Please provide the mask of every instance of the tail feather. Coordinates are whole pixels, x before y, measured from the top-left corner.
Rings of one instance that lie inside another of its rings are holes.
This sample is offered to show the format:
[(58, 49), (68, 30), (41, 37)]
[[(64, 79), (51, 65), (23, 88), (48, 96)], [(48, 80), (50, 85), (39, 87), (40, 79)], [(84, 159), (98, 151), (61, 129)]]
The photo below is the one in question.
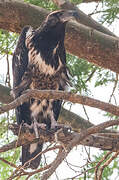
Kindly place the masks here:
[[(21, 161), (22, 159), (22, 165), (23, 165), (28, 161), (33, 158), (39, 153), (42, 151), (43, 145), (44, 144), (36, 143), (32, 143), (34, 144), (26, 145), (22, 146), (22, 156)], [(30, 162), (31, 163), (26, 164), (26, 167), (33, 169), (37, 169), (40, 163), (41, 159), (41, 155), (38, 155), (35, 159)]]

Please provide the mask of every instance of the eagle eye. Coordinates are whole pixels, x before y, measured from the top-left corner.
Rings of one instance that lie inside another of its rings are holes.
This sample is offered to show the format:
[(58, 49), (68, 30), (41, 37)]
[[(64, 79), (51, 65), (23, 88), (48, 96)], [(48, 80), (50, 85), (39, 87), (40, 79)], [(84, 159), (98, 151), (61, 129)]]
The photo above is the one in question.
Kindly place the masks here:
[(50, 26), (55, 26), (59, 21), (57, 17), (51, 16), (53, 17), (51, 17), (49, 22)]

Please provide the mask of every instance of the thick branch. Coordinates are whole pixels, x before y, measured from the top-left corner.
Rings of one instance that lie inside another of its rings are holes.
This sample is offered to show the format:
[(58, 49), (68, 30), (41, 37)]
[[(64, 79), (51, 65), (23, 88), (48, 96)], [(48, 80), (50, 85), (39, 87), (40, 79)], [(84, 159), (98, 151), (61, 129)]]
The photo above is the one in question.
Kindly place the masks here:
[[(1, 152), (5, 152), (7, 151), (21, 146), (25, 144), (29, 144), (34, 143), (40, 141), (40, 143), (43, 142), (55, 142), (55, 131), (51, 130), (46, 132), (46, 131), (39, 129), (39, 138), (36, 139), (35, 135), (30, 133), (28, 128), (22, 127), (21, 129), (21, 133), (18, 140), (12, 142), (8, 144), (1, 147), (0, 150), (0, 154)], [(111, 133), (107, 133), (103, 134), (101, 133), (97, 133), (99, 134), (91, 135), (87, 136), (87, 137), (82, 140), (81, 140), (79, 144), (87, 146), (99, 148), (103, 150), (119, 151), (119, 144), (118, 142), (119, 134)], [(67, 145), (74, 137), (80, 135), (77, 133), (73, 133), (65, 131), (63, 136), (62, 133), (58, 135), (58, 140), (64, 144), (65, 145)], [(15, 124), (13, 124), (8, 127), (13, 131), (15, 135), (18, 135), (19, 131), (19, 126)], [(113, 124), (118, 124), (117, 121), (113, 121)]]
[[(85, 3), (96, 2), (101, 2), (101, 0), (82, 0), (81, 3)], [(81, 2), (79, 1), (80, 2), (75, 2), (75, 6), (77, 3), (77, 5)]]
[(10, 88), (2, 85), (0, 83), (0, 102), (4, 104), (8, 104), (9, 103), (12, 101), (13, 101), (13, 99), (10, 95)]
[[(118, 61), (119, 57), (119, 39), (115, 37), (111, 37), (102, 33), (87, 27), (78, 23), (73, 23), (73, 22), (68, 24), (66, 31), (65, 45), (67, 50), (70, 53), (75, 55), (81, 58), (87, 59), (88, 61), (105, 68), (111, 69), (113, 71), (119, 73), (119, 65)], [(15, 0), (6, 0), (4, 1), (0, 0), (0, 28), (6, 29), (9, 31), (17, 32), (19, 33), (23, 27), (27, 24), (29, 24), (33, 26), (34, 27), (39, 27), (42, 22), (48, 13), (49, 12), (45, 10), (36, 6), (25, 3), (21, 1)]]
[(39, 90), (33, 89), (35, 90), (28, 90), (27, 93), (24, 94), (19, 97), (9, 104), (4, 106), (0, 108), (0, 114), (8, 111), (15, 108), (25, 102), (29, 99), (32, 98), (39, 99), (41, 100), (45, 98), (46, 99), (58, 99), (70, 101), (74, 103), (79, 103), (85, 105), (87, 105), (91, 107), (98, 108), (107, 112), (109, 112), (113, 114), (114, 115), (119, 115), (119, 107), (118, 107), (114, 105), (97, 100), (89, 97), (83, 96), (82, 96), (68, 92), (61, 91), (49, 90)]
[[(84, 119), (78, 115), (67, 110), (63, 108), (62, 107), (58, 121), (62, 123), (66, 123), (70, 124), (75, 131), (80, 131), (78, 130), (83, 129), (93, 126), (93, 124), (88, 121)], [(13, 101), (13, 99), (10, 95), (10, 88), (2, 85), (0, 85), (0, 102), (4, 103), (2, 104), (7, 104)]]

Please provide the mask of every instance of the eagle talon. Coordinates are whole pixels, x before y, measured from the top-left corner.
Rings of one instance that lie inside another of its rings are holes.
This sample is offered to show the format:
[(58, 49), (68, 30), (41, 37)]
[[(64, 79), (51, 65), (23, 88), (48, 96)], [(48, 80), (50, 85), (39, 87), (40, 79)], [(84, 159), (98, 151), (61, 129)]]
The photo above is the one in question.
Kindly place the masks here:
[(27, 93), (32, 90), (28, 89), (26, 91), (25, 89), (22, 93), (22, 95)]
[(46, 129), (46, 124), (42, 123), (38, 123), (35, 118), (33, 122), (33, 128), (37, 139), (38, 138), (39, 138), (38, 128), (45, 129)]
[(56, 123), (55, 125), (51, 125), (51, 129), (53, 129), (58, 130), (62, 128), (64, 130), (70, 131), (71, 133), (72, 128), (71, 127), (67, 125), (61, 124)]
[(46, 124), (44, 123), (37, 123), (37, 127), (42, 129), (46, 129)]
[(18, 93), (16, 88), (15, 88), (10, 91), (10, 95), (15, 99), (17, 96), (18, 98), (19, 91)]
[(33, 129), (33, 124), (30, 125), (26, 123), (24, 123), (23, 126), (30, 129)]

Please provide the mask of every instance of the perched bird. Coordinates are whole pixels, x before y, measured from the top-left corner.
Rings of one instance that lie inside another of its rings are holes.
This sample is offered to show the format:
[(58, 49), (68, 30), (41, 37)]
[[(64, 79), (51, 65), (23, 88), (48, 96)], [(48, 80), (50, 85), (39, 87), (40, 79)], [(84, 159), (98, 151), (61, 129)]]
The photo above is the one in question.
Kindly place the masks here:
[[(35, 30), (29, 26), (24, 27), (20, 35), (13, 57), (13, 61), (12, 65), (13, 69), (13, 90), (12, 92), (15, 98), (19, 97), (25, 90), (29, 89), (33, 89), (44, 90), (44, 89), (51, 90), (65, 90), (66, 85), (69, 81), (66, 64), (66, 57), (64, 43), (65, 31), (66, 23), (74, 16), (76, 16), (76, 12), (72, 11), (67, 11), (61, 10), (59, 11), (55, 11), (51, 13), (47, 16), (45, 20), (40, 27)], [(38, 127), (46, 126), (47, 129), (54, 128), (58, 126), (57, 121), (60, 111), (61, 107), (61, 100), (52, 100), (54, 99), (49, 100), (45, 99), (41, 101), (42, 100), (36, 100), (32, 98), (28, 101), (24, 103), (16, 108), (16, 117), (18, 125), (24, 123), (32, 127), (37, 137), (38, 137)], [(22, 166), (26, 162), (32, 158), (34, 158), (29, 164), (29, 168), (35, 169), (38, 167), (41, 159), (41, 155), (38, 155), (35, 159), (34, 157), (40, 152), (42, 151), (43, 144), (40, 142), (22, 146), (22, 156), (21, 158), (22, 162)]]

